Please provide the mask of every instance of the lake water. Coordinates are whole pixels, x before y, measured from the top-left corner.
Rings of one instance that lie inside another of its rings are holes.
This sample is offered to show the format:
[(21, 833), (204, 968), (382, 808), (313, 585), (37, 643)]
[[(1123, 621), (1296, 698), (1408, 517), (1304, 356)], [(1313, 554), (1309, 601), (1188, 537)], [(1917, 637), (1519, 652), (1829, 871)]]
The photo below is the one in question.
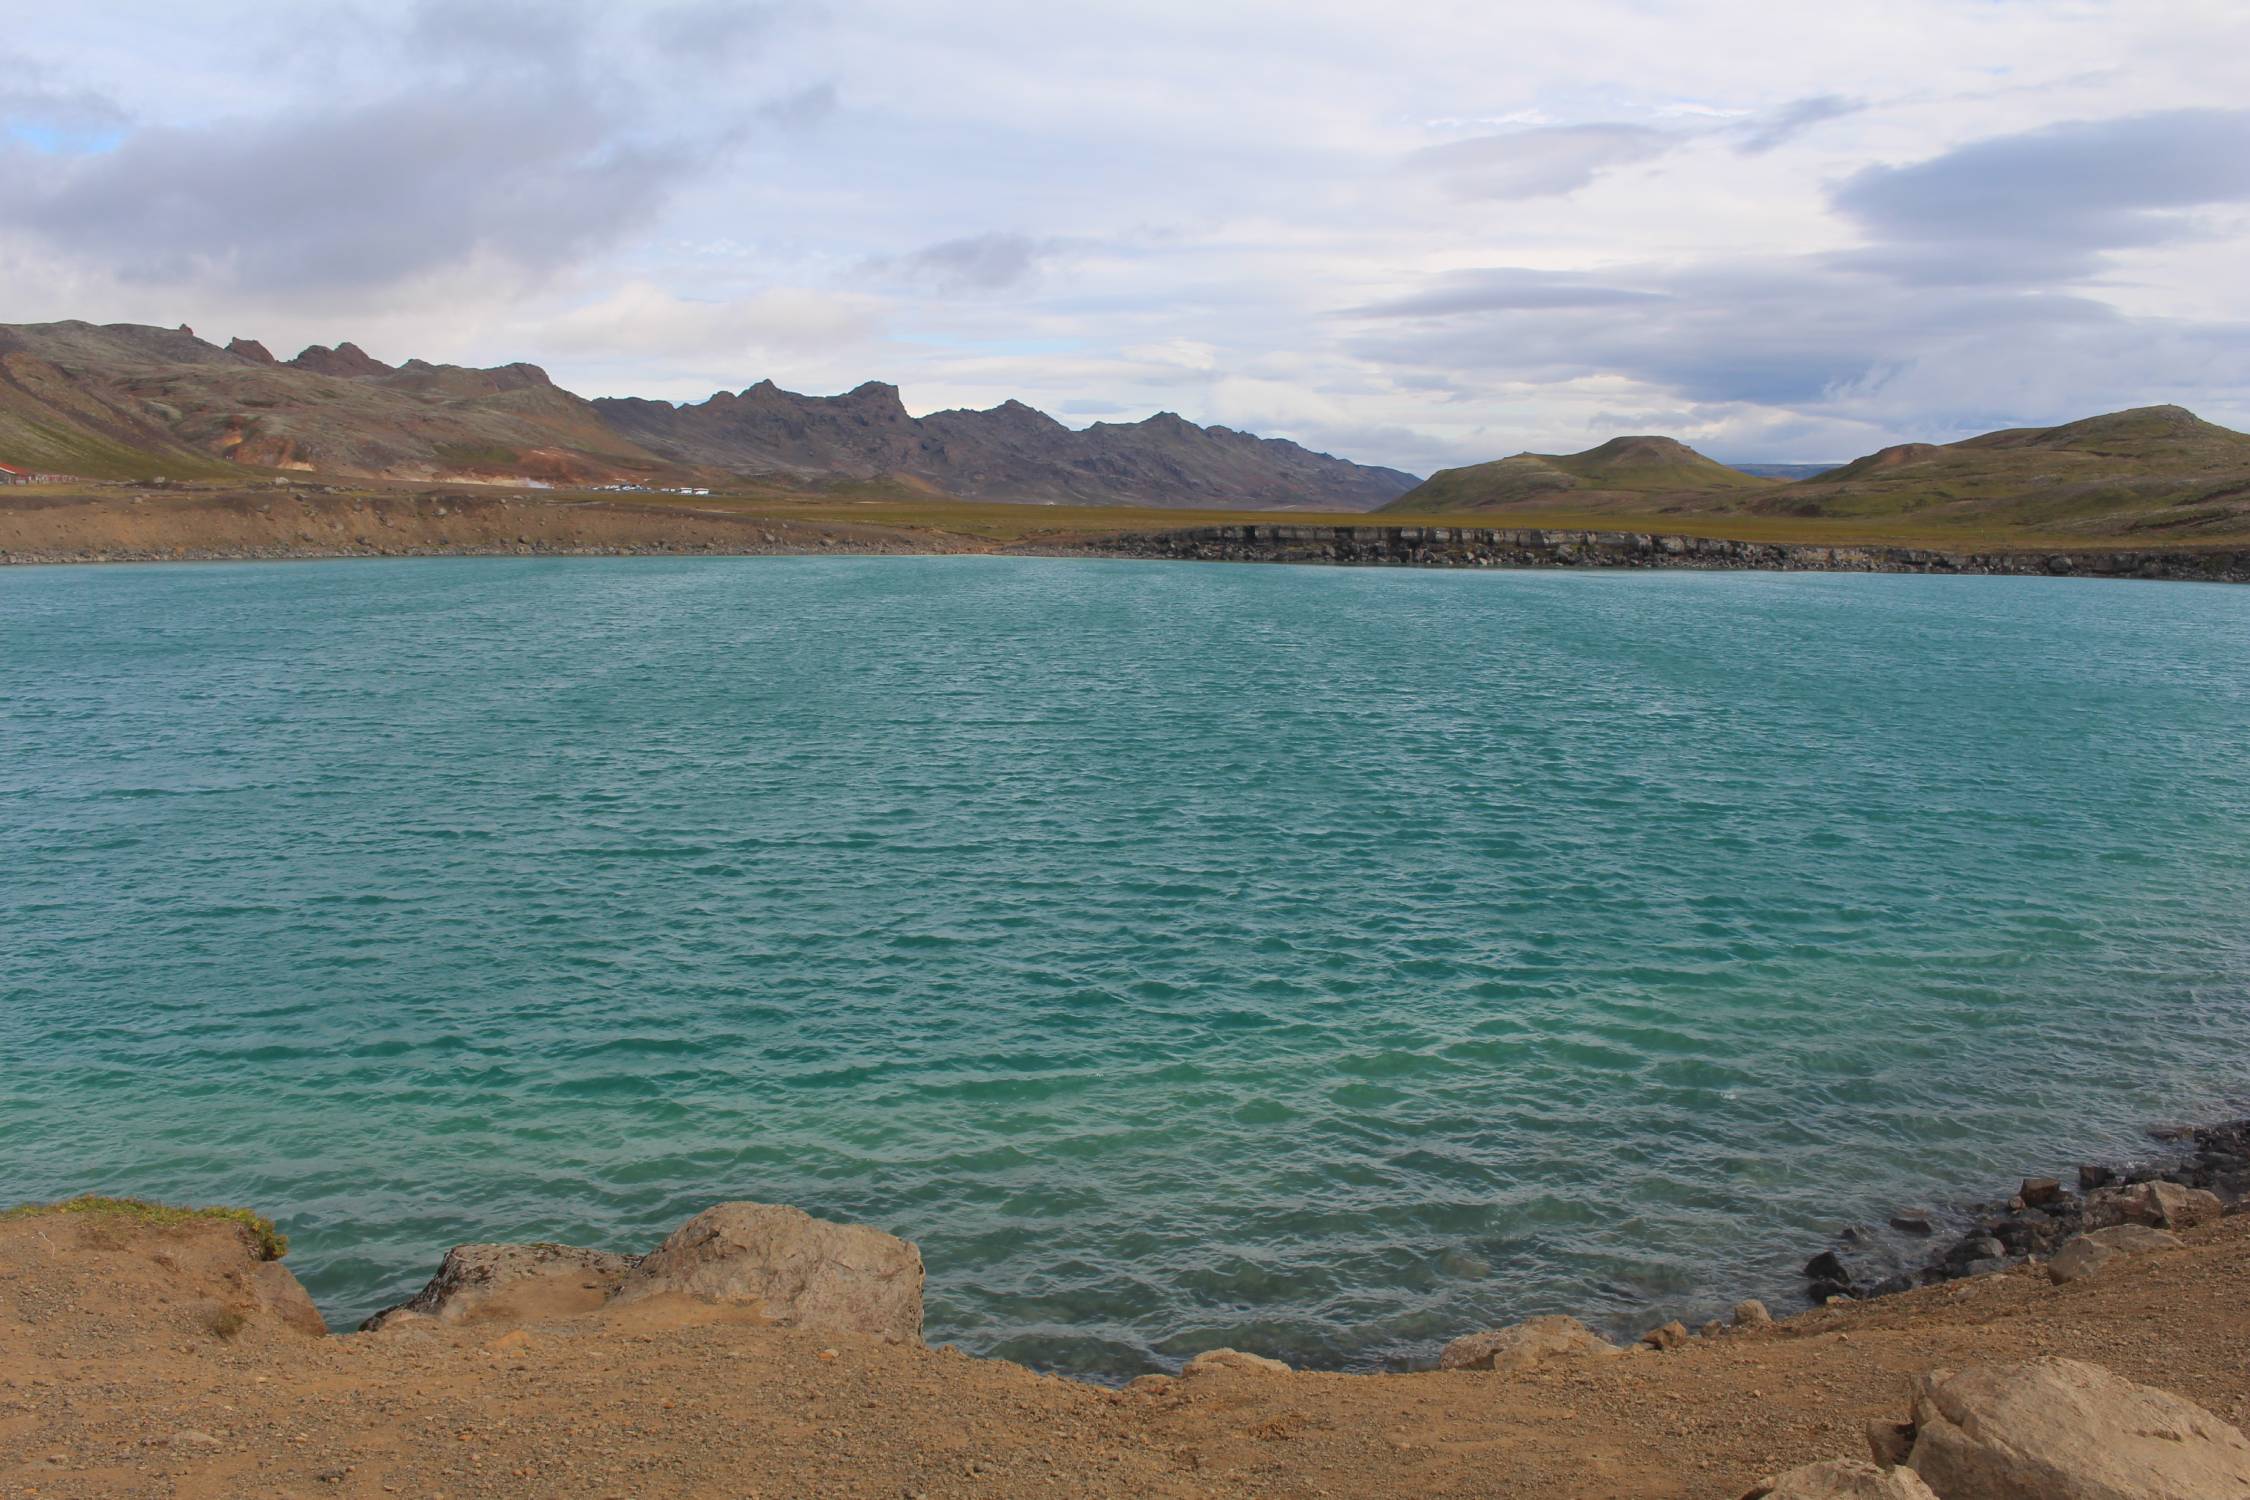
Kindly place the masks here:
[(1127, 1376), (1222, 1342), (1335, 1368), (1427, 1359), (1446, 1336), (1545, 1311), (1628, 1330), (1795, 1288), (1794, 1268), (1842, 1225), (2135, 1145), (2142, 1126), (2239, 1103), (2250, 1061), (2250, 589), (2055, 580), (1741, 574), (1491, 574), (937, 557), (933, 559), (501, 560), (40, 569), (0, 572), (0, 1198), (106, 1191), (259, 1206), (293, 1237), (290, 1262), (339, 1326), (418, 1286), (450, 1242), (541, 1237), (638, 1250), (709, 1202), (748, 1196), (875, 1224), (919, 1241), (930, 1266), (929, 1337), (1081, 1374)]

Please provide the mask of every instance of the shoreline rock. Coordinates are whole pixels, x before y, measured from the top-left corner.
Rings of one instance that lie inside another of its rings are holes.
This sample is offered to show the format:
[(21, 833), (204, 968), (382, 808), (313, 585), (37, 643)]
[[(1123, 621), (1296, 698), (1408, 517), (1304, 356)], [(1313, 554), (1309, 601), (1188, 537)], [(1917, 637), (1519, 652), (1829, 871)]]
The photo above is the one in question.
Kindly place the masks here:
[[(1813, 1256), (1803, 1267), (1808, 1300), (1815, 1306), (1835, 1297), (1865, 1300), (2059, 1257), (2070, 1249), (2066, 1280), (2094, 1274), (2115, 1255), (2163, 1247), (2154, 1241), (2121, 1236), (2087, 1245), (2093, 1234), (2131, 1225), (2158, 1232), (2194, 1227), (2239, 1210), (2250, 1193), (2250, 1120), (2237, 1119), (2203, 1127), (2158, 1127), (2149, 1136), (2167, 1149), (2153, 1160), (2132, 1164), (2081, 1164), (2076, 1194), (2056, 1178), (2027, 1178), (2013, 1197), (1965, 1205), (1970, 1226), (1930, 1253), (1911, 1255), (1895, 1242), (1887, 1246), (1863, 1230), (1847, 1229), (1836, 1245)], [(1891, 1229), (1919, 1238), (1935, 1216), (1917, 1208), (1891, 1215)]]
[(427, 1320), (447, 1324), (475, 1321), (522, 1324), (669, 1297), (747, 1309), (761, 1324), (811, 1331), (871, 1335), (892, 1343), (921, 1343), (924, 1268), (916, 1245), (869, 1227), (821, 1220), (793, 1207), (737, 1201), (714, 1205), (691, 1218), (647, 1255), (626, 1255), (547, 1242), (463, 1244), (449, 1250), (431, 1280), (414, 1297), (370, 1316), (358, 1326), (362, 1334), (402, 1328)]
[(1905, 1465), (1940, 1497), (1985, 1500), (2220, 1500), (2250, 1496), (2250, 1443), (2239, 1430), (2188, 1399), (2124, 1379), (2101, 1367), (2070, 1359), (2046, 1358), (2019, 1364), (1925, 1373), (1911, 1381), (1913, 1444)]
[(1874, 1462), (1845, 1459), (1812, 1464), (1760, 1482), (1742, 1500), (2217, 1500), (2250, 1498), (2250, 1438), (2194, 1401), (2078, 1360), (2049, 1356), (2020, 1362), (1926, 1371), (1909, 1378), (1910, 1418), (1904, 1423), (1870, 1422), (1867, 1433)]
[(474, 1243), (448, 1249), (437, 1272), (416, 1296), (372, 1315), (357, 1326), (360, 1332), (372, 1332), (422, 1316), (453, 1324), (483, 1315), (512, 1314), (522, 1317), (586, 1310), (605, 1302), (640, 1258), (546, 1242), (523, 1244)]
[[(310, 1295), (282, 1260), (288, 1245), (265, 1217), (237, 1208), (184, 1209), (136, 1198), (86, 1196), (49, 1203), (23, 1204), (0, 1213), (0, 1225), (17, 1224), (31, 1230), (60, 1255), (85, 1256), (143, 1252), (178, 1288), (157, 1300), (186, 1332), (231, 1343), (255, 1327), (284, 1330), (289, 1336), (324, 1340), (331, 1332)], [(0, 1295), (0, 1317), (10, 1310)]]
[(868, 1226), (819, 1220), (793, 1207), (740, 1201), (720, 1204), (695, 1215), (625, 1274), (609, 1301), (621, 1306), (670, 1293), (709, 1302), (747, 1306), (775, 1326), (875, 1335), (893, 1343), (921, 1343), (925, 1270), (916, 1245)]
[(2138, 1225), (2123, 1225), (2081, 1234), (2068, 1241), (2047, 1264), (2049, 1279), (2059, 1286), (2098, 1274), (2119, 1256), (2156, 1250), (2185, 1248), (2185, 1242), (2169, 1232)]
[(1446, 1345), (1437, 1364), (1440, 1370), (1523, 1370), (1555, 1360), (1614, 1357), (1624, 1352), (1569, 1315), (1545, 1315), (1503, 1328), (1458, 1337)]
[(1264, 1376), (1285, 1376), (1295, 1373), (1285, 1362), (1223, 1346), (1197, 1355), (1186, 1362), (1180, 1373), (1181, 1378), (1189, 1378), (1221, 1371), (1227, 1371)]

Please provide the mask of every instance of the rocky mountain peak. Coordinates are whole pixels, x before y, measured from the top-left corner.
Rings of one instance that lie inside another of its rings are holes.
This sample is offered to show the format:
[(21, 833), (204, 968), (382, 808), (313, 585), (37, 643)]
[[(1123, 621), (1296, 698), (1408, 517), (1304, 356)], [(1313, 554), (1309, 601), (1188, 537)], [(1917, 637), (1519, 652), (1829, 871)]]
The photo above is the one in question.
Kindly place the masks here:
[(908, 420), (908, 416), (898, 387), (890, 383), (872, 380), (863, 383), (839, 398), (865, 413)]
[(372, 358), (356, 345), (348, 341), (331, 348), (319, 345), (310, 346), (287, 363), (293, 367), (339, 378), (364, 378), (396, 373), (394, 368)]

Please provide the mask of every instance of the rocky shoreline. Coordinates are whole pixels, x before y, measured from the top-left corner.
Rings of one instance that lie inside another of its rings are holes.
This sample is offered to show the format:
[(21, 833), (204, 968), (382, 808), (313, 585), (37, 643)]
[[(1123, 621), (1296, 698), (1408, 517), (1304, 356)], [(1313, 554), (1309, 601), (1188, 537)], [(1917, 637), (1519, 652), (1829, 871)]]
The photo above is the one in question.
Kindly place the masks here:
[(2250, 584), (2250, 550), (2206, 549), (1953, 552), (1927, 549), (1746, 542), (1666, 534), (1402, 527), (1224, 527), (1174, 533), (1126, 533), (1067, 543), (981, 545), (967, 539), (856, 527), (801, 527), (762, 530), (753, 537), (644, 538), (609, 542), (570, 541), (368, 542), (343, 547), (299, 544), (148, 548), (116, 546), (0, 551), (0, 566), (459, 557), (823, 556), (859, 555), (918, 556), (978, 555), (1489, 570), (1657, 570), (1860, 573), (2117, 579)]
[[(674, 1291), (721, 1303), (754, 1303), (767, 1321), (876, 1335), (895, 1343), (921, 1340), (924, 1269), (916, 1244), (865, 1226), (830, 1223), (787, 1206), (727, 1202), (701, 1213), (646, 1255), (548, 1243), (476, 1243), (453, 1246), (420, 1292), (359, 1322), (357, 1332), (372, 1333), (435, 1321), (583, 1312)], [(1973, 1201), (1945, 1211), (1901, 1207), (1882, 1225), (1852, 1225), (1803, 1265), (1806, 1305), (1812, 1310), (1866, 1304), (1953, 1282), (2034, 1268), (2061, 1285), (2101, 1269), (2107, 1245), (2131, 1252), (2180, 1246), (2176, 1234), (2250, 1212), (2250, 1117), (2199, 1127), (2163, 1126), (2148, 1132), (2160, 1150), (2139, 1162), (2081, 1164), (2075, 1185), (2047, 1177), (2026, 1178), (2007, 1199)], [(78, 1199), (58, 1207), (99, 1211), (111, 1204), (170, 1223), (201, 1216), (241, 1228), (267, 1275), (288, 1281), (285, 1302), (293, 1324), (327, 1330), (310, 1302), (278, 1266), (288, 1240), (249, 1210), (178, 1210), (138, 1200)], [(1493, 1351), (1515, 1348), (1527, 1329), (1542, 1352), (1609, 1345), (1572, 1318), (1549, 1316), (1455, 1338), (1436, 1361), (1436, 1368), (1493, 1368)], [(1730, 1323), (1706, 1322), (1693, 1334), (1678, 1320), (1654, 1326), (1636, 1342), (1655, 1349), (1774, 1321), (1764, 1302), (1737, 1301)], [(1278, 1361), (1224, 1349), (1224, 1358), (1286, 1370)], [(1939, 1224), (1966, 1222), (1961, 1232), (1939, 1234)]]
[[(2120, 1255), (2182, 1247), (2179, 1233), (2250, 1212), (2250, 1117), (2204, 1126), (2157, 1126), (2147, 1132), (2157, 1151), (2130, 1163), (2081, 1163), (2074, 1184), (2050, 1177), (2027, 1177), (2009, 1198), (1973, 1200), (1939, 1209), (1901, 1206), (1884, 1223), (1851, 1225), (1802, 1265), (1804, 1306), (1809, 1310), (1867, 1305), (1931, 1287), (2013, 1272), (2031, 1272), (2061, 1286), (2097, 1274)], [(1550, 1315), (1452, 1340), (1439, 1356), (1439, 1368), (1493, 1368), (1496, 1351), (1501, 1363), (1612, 1346), (1575, 1318)], [(1655, 1325), (1639, 1336), (1636, 1345), (1659, 1350), (1775, 1321), (1764, 1301), (1745, 1295), (1726, 1320), (1711, 1319), (1692, 1330), (1678, 1319)]]
[(2250, 547), (1936, 549), (1738, 541), (1653, 532), (1421, 525), (1259, 523), (1044, 536), (1008, 541), (885, 520), (885, 511), (851, 519), (650, 505), (622, 500), (548, 501), (507, 493), (353, 493), (299, 485), (276, 492), (117, 494), (20, 498), (0, 505), (0, 565), (466, 556), (1008, 555), (1466, 569), (1662, 569), (1957, 574), (2250, 583)]
[(1735, 541), (1673, 534), (1555, 529), (1348, 525), (1231, 525), (1143, 535), (1119, 535), (1078, 549), (1128, 558), (1443, 568), (1677, 569), (2087, 577), (2250, 583), (2250, 548), (2115, 549), (2111, 548), (1958, 551), (1886, 546), (1851, 546)]
[[(2250, 1273), (2250, 1120), (2156, 1134), (2164, 1150), (2145, 1163), (2082, 1167), (2076, 1186), (2034, 1177), (1908, 1273), (1891, 1272), (1856, 1234), (1838, 1244), (1810, 1310), (1778, 1320), (1752, 1300), (1696, 1335), (1674, 1321), (1620, 1347), (1566, 1317), (1544, 1317), (1456, 1337), (1432, 1370), (1368, 1376), (1306, 1372), (1246, 1350), (1208, 1349), (1171, 1372), (1107, 1390), (922, 1343), (922, 1258), (909, 1241), (774, 1205), (727, 1202), (698, 1213), (645, 1254), (541, 1244), (456, 1245), (419, 1294), (335, 1338), (284, 1264), (287, 1241), (257, 1214), (88, 1198), (0, 1214), (0, 1493), (211, 1500), (248, 1493), (454, 1496), (493, 1494), (1044, 1496), (1509, 1496), (1513, 1500), (1883, 1500), (2174, 1500), (2249, 1496), (2249, 1314), (2237, 1294)], [(1894, 1215), (1934, 1230), (1935, 1213)]]
[[(638, 1255), (547, 1243), (455, 1245), (421, 1292), (360, 1322), (358, 1332), (376, 1332), (434, 1318), (493, 1317), (502, 1309), (584, 1312), (662, 1290), (687, 1290), (721, 1301), (755, 1300), (773, 1320), (877, 1334), (897, 1343), (921, 1339), (923, 1267), (915, 1244), (862, 1226), (830, 1224), (788, 1207), (727, 1203), (697, 1216), (652, 1253)], [(2140, 1162), (2081, 1164), (2076, 1183), (2031, 1176), (2009, 1198), (1973, 1201), (1942, 1211), (1901, 1207), (1882, 1225), (1852, 1225), (1803, 1265), (1806, 1304), (1813, 1309), (1871, 1302), (1951, 1282), (2033, 1268), (2060, 1285), (2095, 1274), (2119, 1254), (2181, 1247), (2177, 1234), (2243, 1212), (2250, 1197), (2250, 1117), (2200, 1127), (2164, 1126), (2148, 1132), (2159, 1150)], [(1436, 1368), (1493, 1368), (1496, 1350), (1503, 1360), (1614, 1347), (1573, 1318), (1548, 1316), (1452, 1339)], [(1764, 1302), (1745, 1296), (1727, 1322), (1710, 1321), (1693, 1331), (1677, 1320), (1655, 1325), (1635, 1342), (1655, 1350), (1774, 1321)], [(1197, 1357), (1288, 1369), (1265, 1356), (1227, 1349)], [(1939, 1233), (1939, 1225), (1966, 1222), (1958, 1232)], [(725, 1272), (694, 1269), (726, 1261)]]
[[(2026, 1177), (2012, 1196), (1972, 1202), (1943, 1215), (1916, 1206), (1897, 1209), (1883, 1226), (1853, 1226), (1805, 1263), (1803, 1271), (1808, 1299), (1815, 1304), (1886, 1296), (2038, 1263), (2057, 1281), (2075, 1279), (2095, 1259), (2082, 1252), (2067, 1264), (2061, 1254), (2075, 1242), (2111, 1230), (2142, 1230), (2163, 1236), (2240, 1212), (2250, 1195), (2250, 1119), (2237, 1119), (2203, 1127), (2163, 1126), (2149, 1132), (2160, 1149), (2151, 1159), (2128, 1164), (2080, 1164), (2074, 1184), (2050, 1177)], [(2161, 1241), (2130, 1232), (2112, 1239), (2162, 1249)], [(1940, 1222), (1965, 1220), (1969, 1226), (1955, 1234), (1939, 1235)]]

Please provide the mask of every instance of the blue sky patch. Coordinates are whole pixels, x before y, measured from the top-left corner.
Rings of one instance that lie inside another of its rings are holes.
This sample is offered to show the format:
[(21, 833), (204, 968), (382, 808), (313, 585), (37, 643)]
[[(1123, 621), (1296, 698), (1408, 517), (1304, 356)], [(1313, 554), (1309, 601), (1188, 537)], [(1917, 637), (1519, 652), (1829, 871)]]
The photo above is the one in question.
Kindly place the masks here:
[(66, 126), (35, 120), (12, 120), (0, 125), (0, 131), (10, 140), (46, 155), (95, 155), (114, 151), (122, 144), (126, 132), (113, 128), (91, 129)]

